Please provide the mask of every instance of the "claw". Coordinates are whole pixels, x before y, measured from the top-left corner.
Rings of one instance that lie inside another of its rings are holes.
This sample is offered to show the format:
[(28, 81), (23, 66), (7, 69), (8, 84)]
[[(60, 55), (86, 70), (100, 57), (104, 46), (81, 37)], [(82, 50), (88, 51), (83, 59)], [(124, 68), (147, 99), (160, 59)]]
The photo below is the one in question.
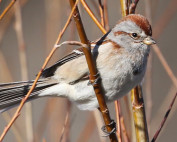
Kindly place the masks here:
[[(101, 137), (107, 137), (111, 135), (111, 134), (116, 132), (116, 124), (113, 119), (110, 124), (106, 125), (105, 125), (100, 129), (106, 134)], [(110, 126), (113, 125), (114, 126), (111, 132), (109, 132), (106, 130), (106, 126)]]
[(94, 75), (95, 78), (96, 76), (96, 78), (93, 83), (89, 80), (88, 85), (87, 83), (88, 86), (91, 85), (93, 86), (96, 85), (101, 78), (99, 73), (98, 71), (96, 75)]

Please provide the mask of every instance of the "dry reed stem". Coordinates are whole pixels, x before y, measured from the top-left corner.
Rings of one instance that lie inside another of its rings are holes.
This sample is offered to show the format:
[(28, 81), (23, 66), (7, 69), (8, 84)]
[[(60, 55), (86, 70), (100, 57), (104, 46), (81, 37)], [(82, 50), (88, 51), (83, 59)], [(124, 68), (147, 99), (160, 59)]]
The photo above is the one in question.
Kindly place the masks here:
[[(68, 119), (68, 120), (66, 124), (65, 133), (64, 134), (63, 141), (66, 142), (70, 141), (69, 137), (70, 133), (71, 122), (69, 118)], [(69, 116), (70, 117), (72, 105), (70, 101), (67, 101), (67, 109)]]
[[(14, 8), (12, 7), (7, 14), (2, 20), (0, 23), (0, 32), (1, 30), (0, 35), (0, 44), (4, 36), (4, 34), (6, 31), (11, 22), (12, 19), (13, 21), (13, 16), (15, 12), (14, 13)], [(26, 4), (28, 0), (20, 0), (20, 4), (22, 8), (25, 4)]]
[(67, 125), (69, 122), (69, 116), (70, 110), (68, 110), (65, 118), (64, 124), (62, 129), (60, 138), (59, 142), (62, 142), (64, 135), (64, 134), (66, 130)]
[[(11, 128), (13, 134), (17, 142), (24, 142), (25, 139), (24, 136), (20, 130), (18, 126), (19, 125), (14, 124)], [(9, 113), (5, 112), (3, 113), (2, 114), (3, 117), (7, 123), (10, 121), (11, 117)]]
[(91, 5), (92, 5), (94, 10), (95, 10), (96, 15), (100, 16), (100, 12), (98, 6), (97, 7), (97, 2), (95, 1), (90, 1)]
[[(162, 114), (163, 116), (162, 112), (164, 112), (164, 111), (169, 104), (170, 100), (172, 100), (172, 97), (173, 99), (175, 92), (176, 94), (176, 88), (173, 84), (172, 86), (165, 97), (162, 103), (161, 104), (161, 105), (156, 112), (157, 112), (155, 116), (153, 118), (150, 125), (152, 126), (152, 130), (155, 130), (157, 126), (156, 124), (158, 124), (160, 119), (161, 119)], [(174, 108), (172, 112), (174, 115), (174, 113), (177, 109), (177, 104), (174, 104), (176, 105), (172, 108)], [(172, 114), (171, 114), (168, 119), (168, 122), (171, 122)], [(162, 132), (164, 132), (163, 130)]]
[[(56, 50), (58, 48), (54, 47), (46, 59), (43, 65), (36, 78), (35, 79), (35, 80), (32, 86), (25, 97), (22, 100), (13, 117), (7, 126), (5, 127), (3, 132), (0, 137), (0, 142), (1, 142), (8, 131), (12, 125), (18, 117), (20, 114), (21, 110), (24, 105), (25, 101), (27, 100), (31, 93), (34, 89), (38, 80), (39, 79), (42, 72), (46, 66), (52, 56)], [(68, 19), (64, 27), (60, 33), (56, 41), (55, 45), (58, 44), (62, 36), (69, 24), (75, 8), (76, 8), (76, 6), (79, 0), (77, 0), (73, 7)]]
[(104, 8), (104, 14), (105, 24), (105, 28), (107, 32), (109, 29), (109, 24), (108, 11), (107, 4), (107, 0), (104, 0), (103, 6)]
[(116, 114), (116, 118), (117, 122), (116, 120), (117, 124), (117, 130), (116, 133), (117, 131), (118, 141), (121, 142), (122, 142), (121, 130), (120, 117), (121, 117), (120, 110), (120, 105), (118, 100), (116, 101), (115, 102), (115, 106)]
[(126, 128), (125, 127), (124, 119), (121, 115), (120, 120), (121, 128), (123, 135), (124, 142), (130, 142), (127, 132)]
[(149, 142), (149, 138), (147, 128), (145, 113), (144, 107), (144, 103), (142, 93), (141, 87), (139, 86), (134, 89), (132, 89), (131, 93), (131, 97), (133, 112), (134, 123), (135, 127), (136, 137), (137, 142)]
[(105, 27), (104, 13), (104, 8), (101, 0), (98, 0), (99, 4), (100, 15), (101, 21), (102, 26)]
[[(27, 80), (28, 80), (28, 74), (27, 63), (26, 50), (24, 38), (23, 33), (22, 22), (21, 9), (19, 1), (17, 1), (15, 5), (15, 20), (16, 18), (15, 25), (15, 29), (17, 37), (18, 44), (19, 48), (19, 56), (21, 71), (21, 75), (22, 81)], [(25, 116), (26, 122), (25, 120), (26, 127), (27, 141), (31, 141), (33, 138), (32, 116), (32, 112), (31, 103), (29, 103), (31, 102), (27, 103), (25, 107), (25, 111), (26, 115)]]
[[(95, 62), (92, 57), (89, 42), (86, 35), (82, 22), (80, 17), (79, 10), (76, 8), (75, 10), (74, 17), (77, 29), (82, 43), (87, 44), (89, 48), (83, 48), (83, 51), (85, 55), (89, 70), (90, 74), (90, 79), (91, 83), (94, 83), (97, 78), (96, 76), (98, 72), (97, 71), (95, 64)], [(110, 132), (114, 129), (114, 125), (110, 125), (112, 121), (112, 119), (110, 117), (109, 111), (106, 104), (102, 91), (101, 82), (97, 82), (99, 83), (93, 84), (93, 87), (97, 98), (102, 115), (106, 126), (107, 131)], [(111, 142), (117, 142), (117, 138), (115, 133), (111, 133), (109, 136)], [(70, 0), (71, 8), (76, 0)], [(83, 4), (84, 4), (82, 0), (81, 2)]]
[(172, 108), (177, 96), (177, 93), (176, 93), (172, 100), (172, 101), (168, 109), (165, 114), (164, 118), (161, 123), (159, 128), (155, 134), (152, 140), (151, 141), (151, 142), (155, 142), (158, 136), (161, 131), (161, 130), (163, 127), (168, 117), (168, 116), (170, 113), (172, 109)]
[(81, 0), (81, 2), (87, 12), (95, 23), (104, 34), (106, 33), (106, 31), (102, 25), (97, 19), (94, 15), (92, 11), (90, 9), (85, 1), (86, 0)]
[(129, 7), (129, 14), (134, 14), (135, 12), (135, 10), (139, 1), (140, 0), (133, 0), (135, 1), (131, 3)]
[(123, 17), (129, 14), (129, 10), (127, 5), (127, 1), (125, 0), (120, 0), (121, 8), (122, 17)]
[(2, 19), (10, 9), (14, 4), (16, 0), (12, 0), (2, 13), (0, 16), (0, 20), (2, 20)]

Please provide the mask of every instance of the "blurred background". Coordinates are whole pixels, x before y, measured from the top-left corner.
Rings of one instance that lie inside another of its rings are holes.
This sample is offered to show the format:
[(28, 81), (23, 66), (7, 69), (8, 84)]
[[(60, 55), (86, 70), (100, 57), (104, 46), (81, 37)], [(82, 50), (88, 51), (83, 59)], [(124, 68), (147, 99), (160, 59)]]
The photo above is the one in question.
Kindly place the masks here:
[[(0, 83), (15, 81), (28, 80), (33, 80), (43, 64), (45, 59), (53, 47), (60, 31), (63, 27), (70, 13), (71, 9), (68, 1), (58, 0), (17, 0), (15, 4), (0, 22)], [(102, 124), (101, 116), (97, 110), (93, 112), (87, 111), (86, 112), (78, 110), (75, 105), (62, 98), (42, 98), (26, 104), (22, 111), (20, 116), (5, 137), (4, 142), (29, 142), (50, 141), (54, 142), (61, 141), (74, 142), (89, 141), (95, 142), (100, 141), (105, 142), (110, 140), (108, 138), (100, 137), (100, 131)], [(151, 139), (159, 126), (162, 119), (176, 91), (176, 85), (173, 83), (176, 78), (170, 78), (158, 57), (158, 55), (152, 48), (146, 76), (143, 82), (143, 90), (146, 108), (147, 121), (149, 130), (149, 135)], [(140, 0), (137, 7), (136, 12), (146, 16), (152, 24), (153, 35), (162, 54), (175, 75), (177, 71), (176, 63), (177, 59), (176, 54), (177, 50), (176, 46), (177, 18), (176, 14), (177, 6), (177, 0), (162, 1), (156, 0)], [(177, 129), (177, 115), (176, 106), (176, 102), (172, 111), (157, 141), (161, 142), (172, 141), (176, 141), (177, 137), (176, 133)], [(87, 36), (90, 41), (96, 40), (103, 35), (84, 9), (81, 3), (79, 3), (79, 8)], [(121, 17), (120, 0), (112, 1), (103, 0), (102, 2), (107, 4), (109, 26), (110, 28), (114, 26)], [(131, 142), (135, 141), (132, 135), (131, 120), (131, 112), (127, 111), (125, 98), (121, 98), (121, 106), (122, 114), (125, 121), (127, 132)], [(61, 41), (70, 40), (79, 40), (73, 18)], [(4, 113), (0, 114), (0, 133), (2, 133), (4, 128), (8, 123), (17, 108), (14, 108)], [(63, 46), (53, 56), (48, 65), (51, 65), (75, 48), (71, 46)], [(99, 20), (100, 20), (98, 1), (88, 0), (86, 1)], [(9, 0), (0, 0), (0, 14), (11, 1)], [(114, 103), (109, 104), (111, 117), (116, 121)]]

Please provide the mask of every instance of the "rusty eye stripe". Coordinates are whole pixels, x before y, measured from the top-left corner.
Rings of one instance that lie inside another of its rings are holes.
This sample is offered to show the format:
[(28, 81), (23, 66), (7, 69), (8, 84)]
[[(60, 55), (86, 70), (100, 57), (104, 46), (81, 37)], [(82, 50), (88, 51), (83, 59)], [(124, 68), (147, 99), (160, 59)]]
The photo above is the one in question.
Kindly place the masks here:
[(136, 40), (140, 38), (139, 34), (137, 37), (133, 37), (132, 34), (134, 33), (129, 33), (122, 31), (118, 31), (114, 33), (115, 36), (122, 35), (120, 34), (128, 35), (132, 38)]

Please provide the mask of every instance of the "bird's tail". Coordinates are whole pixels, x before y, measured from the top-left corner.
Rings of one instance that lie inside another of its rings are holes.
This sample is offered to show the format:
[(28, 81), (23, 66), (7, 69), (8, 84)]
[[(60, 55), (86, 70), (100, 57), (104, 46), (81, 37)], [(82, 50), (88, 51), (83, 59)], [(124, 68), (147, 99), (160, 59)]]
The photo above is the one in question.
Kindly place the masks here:
[[(20, 81), (22, 82), (18, 82), (6, 83), (0, 84), (0, 112), (6, 111), (6, 110), (15, 106), (18, 105), (25, 96), (31, 87), (34, 81)], [(29, 102), (31, 100), (37, 98), (38, 94), (45, 89), (56, 84), (57, 83), (50, 83), (44, 79), (42, 79), (38, 81), (35, 88), (31, 94), (30, 95), (28, 99)]]

